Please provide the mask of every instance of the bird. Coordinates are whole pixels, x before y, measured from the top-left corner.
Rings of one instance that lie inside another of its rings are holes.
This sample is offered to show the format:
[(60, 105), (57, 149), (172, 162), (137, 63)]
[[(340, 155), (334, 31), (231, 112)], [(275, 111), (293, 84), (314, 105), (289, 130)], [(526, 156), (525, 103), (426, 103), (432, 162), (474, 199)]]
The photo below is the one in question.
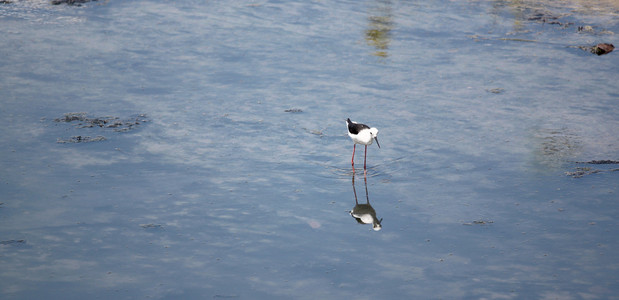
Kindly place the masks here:
[(372, 224), (375, 231), (378, 231), (382, 229), (382, 225), (381, 223), (383, 219), (379, 219), (377, 218), (375, 209), (370, 205), (367, 184), (367, 177), (364, 177), (365, 188), (366, 196), (366, 204), (359, 204), (356, 192), (354, 176), (352, 176), (352, 183), (355, 200), (356, 204), (353, 209), (348, 212), (359, 224)]
[(367, 171), (366, 166), (367, 150), (367, 146), (372, 144), (374, 140), (375, 140), (378, 147), (381, 148), (377, 138), (378, 133), (378, 129), (367, 125), (355, 122), (350, 120), (348, 117), (346, 121), (348, 130), (348, 135), (352, 140), (354, 142), (353, 147), (353, 152), (351, 162), (352, 168), (354, 173), (354, 156), (357, 143), (358, 144), (365, 145), (364, 162), (364, 171), (368, 172)]

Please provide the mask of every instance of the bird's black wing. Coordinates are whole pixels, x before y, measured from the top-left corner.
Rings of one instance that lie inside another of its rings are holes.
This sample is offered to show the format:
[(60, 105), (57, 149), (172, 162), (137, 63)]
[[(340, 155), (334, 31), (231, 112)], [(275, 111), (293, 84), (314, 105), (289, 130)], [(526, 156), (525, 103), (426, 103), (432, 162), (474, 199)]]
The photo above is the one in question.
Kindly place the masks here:
[(354, 123), (348, 119), (348, 131), (352, 134), (358, 134), (361, 130), (365, 129), (369, 129), (370, 127), (364, 124), (356, 123)]

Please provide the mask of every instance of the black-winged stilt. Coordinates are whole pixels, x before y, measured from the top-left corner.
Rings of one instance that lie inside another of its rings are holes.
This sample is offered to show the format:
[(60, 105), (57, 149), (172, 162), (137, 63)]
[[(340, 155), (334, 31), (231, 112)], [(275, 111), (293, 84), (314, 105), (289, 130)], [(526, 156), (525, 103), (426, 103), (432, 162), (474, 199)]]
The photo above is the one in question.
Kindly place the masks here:
[(364, 170), (366, 170), (367, 146), (372, 144), (375, 139), (379, 149), (380, 147), (379, 143), (377, 139), (378, 129), (369, 126), (364, 124), (358, 123), (351, 121), (349, 117), (346, 121), (347, 122), (348, 132), (349, 137), (353, 140), (354, 143), (351, 163), (354, 173), (354, 153), (355, 155), (356, 144), (360, 144), (365, 145), (364, 162)]

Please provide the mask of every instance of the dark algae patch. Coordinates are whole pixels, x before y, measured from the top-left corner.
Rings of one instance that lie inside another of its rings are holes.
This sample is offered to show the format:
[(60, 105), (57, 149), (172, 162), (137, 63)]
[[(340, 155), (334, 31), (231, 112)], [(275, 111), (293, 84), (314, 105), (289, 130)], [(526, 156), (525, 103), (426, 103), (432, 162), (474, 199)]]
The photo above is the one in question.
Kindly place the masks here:
[(53, 5), (57, 5), (66, 4), (72, 6), (80, 6), (85, 3), (87, 3), (93, 1), (98, 1), (96, 0), (52, 0), (50, 3)]
[[(145, 114), (140, 114), (129, 118), (123, 119), (114, 116), (98, 117), (91, 117), (85, 112), (65, 113), (62, 117), (54, 119), (54, 122), (59, 123), (69, 123), (74, 124), (74, 127), (79, 129), (92, 128), (110, 129), (116, 132), (128, 132), (149, 121)], [(83, 143), (105, 141), (107, 137), (100, 135), (93, 137), (85, 135), (78, 135), (68, 138), (58, 138), (57, 143)]]
[(618, 164), (619, 166), (619, 161), (617, 160), (591, 160), (593, 161), (583, 162), (579, 162), (577, 163), (588, 164)]
[(469, 226), (474, 225), (487, 225), (492, 224), (495, 222), (491, 220), (485, 220), (481, 219), (479, 220), (475, 220), (471, 222), (465, 222), (461, 224)]
[(26, 241), (22, 239), (18, 240), (10, 240), (0, 241), (0, 245), (4, 245), (17, 246), (26, 244)]
[(106, 140), (106, 138), (102, 136), (93, 137), (87, 136), (72, 136), (72, 137), (65, 139), (58, 138), (57, 142), (60, 143), (82, 143), (95, 142), (102, 141)]
[(160, 224), (156, 224), (151, 223), (147, 224), (140, 224), (141, 227), (145, 229), (161, 229), (164, 227)]
[(114, 116), (98, 117), (88, 117), (86, 112), (78, 112), (76, 113), (66, 113), (63, 117), (54, 119), (54, 122), (63, 123), (71, 123), (75, 122), (77, 128), (91, 128), (95, 127), (106, 128), (112, 128), (118, 132), (123, 132), (131, 130), (140, 125), (148, 121), (146, 115), (142, 114), (124, 120)]
[[(568, 176), (571, 176), (575, 178), (580, 178), (584, 176), (594, 174), (606, 172), (614, 172), (619, 171), (619, 168), (605, 169), (599, 169), (586, 166), (588, 167), (576, 167), (574, 171), (568, 172), (570, 171), (564, 173)], [(615, 160), (591, 160), (593, 161), (581, 162), (575, 162), (579, 164), (598, 165), (619, 165), (619, 161)]]

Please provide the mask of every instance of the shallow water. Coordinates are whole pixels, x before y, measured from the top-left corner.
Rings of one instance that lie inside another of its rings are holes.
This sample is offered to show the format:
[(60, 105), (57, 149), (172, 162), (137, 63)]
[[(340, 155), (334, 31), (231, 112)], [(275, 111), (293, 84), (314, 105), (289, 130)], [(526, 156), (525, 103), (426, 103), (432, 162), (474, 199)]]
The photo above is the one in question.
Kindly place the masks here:
[[(580, 48), (616, 42), (619, 8), (615, 2), (439, 1), (428, 2), (388, 1), (97, 1), (74, 7), (26, 0), (0, 5), (0, 74), (0, 193), (0, 289), (6, 299), (152, 298), (157, 299), (332, 299), (489, 298), (608, 299), (619, 294), (618, 221), (617, 164), (590, 164), (586, 161), (619, 159), (617, 51), (600, 57)], [(355, 176), (350, 165), (352, 143), (344, 131), (347, 117), (379, 128), (380, 147), (368, 146), (368, 174), (364, 181), (362, 147), (357, 147)], [(382, 231), (359, 223), (348, 213), (355, 205), (355, 190), (359, 204), (368, 201), (382, 220)]]

